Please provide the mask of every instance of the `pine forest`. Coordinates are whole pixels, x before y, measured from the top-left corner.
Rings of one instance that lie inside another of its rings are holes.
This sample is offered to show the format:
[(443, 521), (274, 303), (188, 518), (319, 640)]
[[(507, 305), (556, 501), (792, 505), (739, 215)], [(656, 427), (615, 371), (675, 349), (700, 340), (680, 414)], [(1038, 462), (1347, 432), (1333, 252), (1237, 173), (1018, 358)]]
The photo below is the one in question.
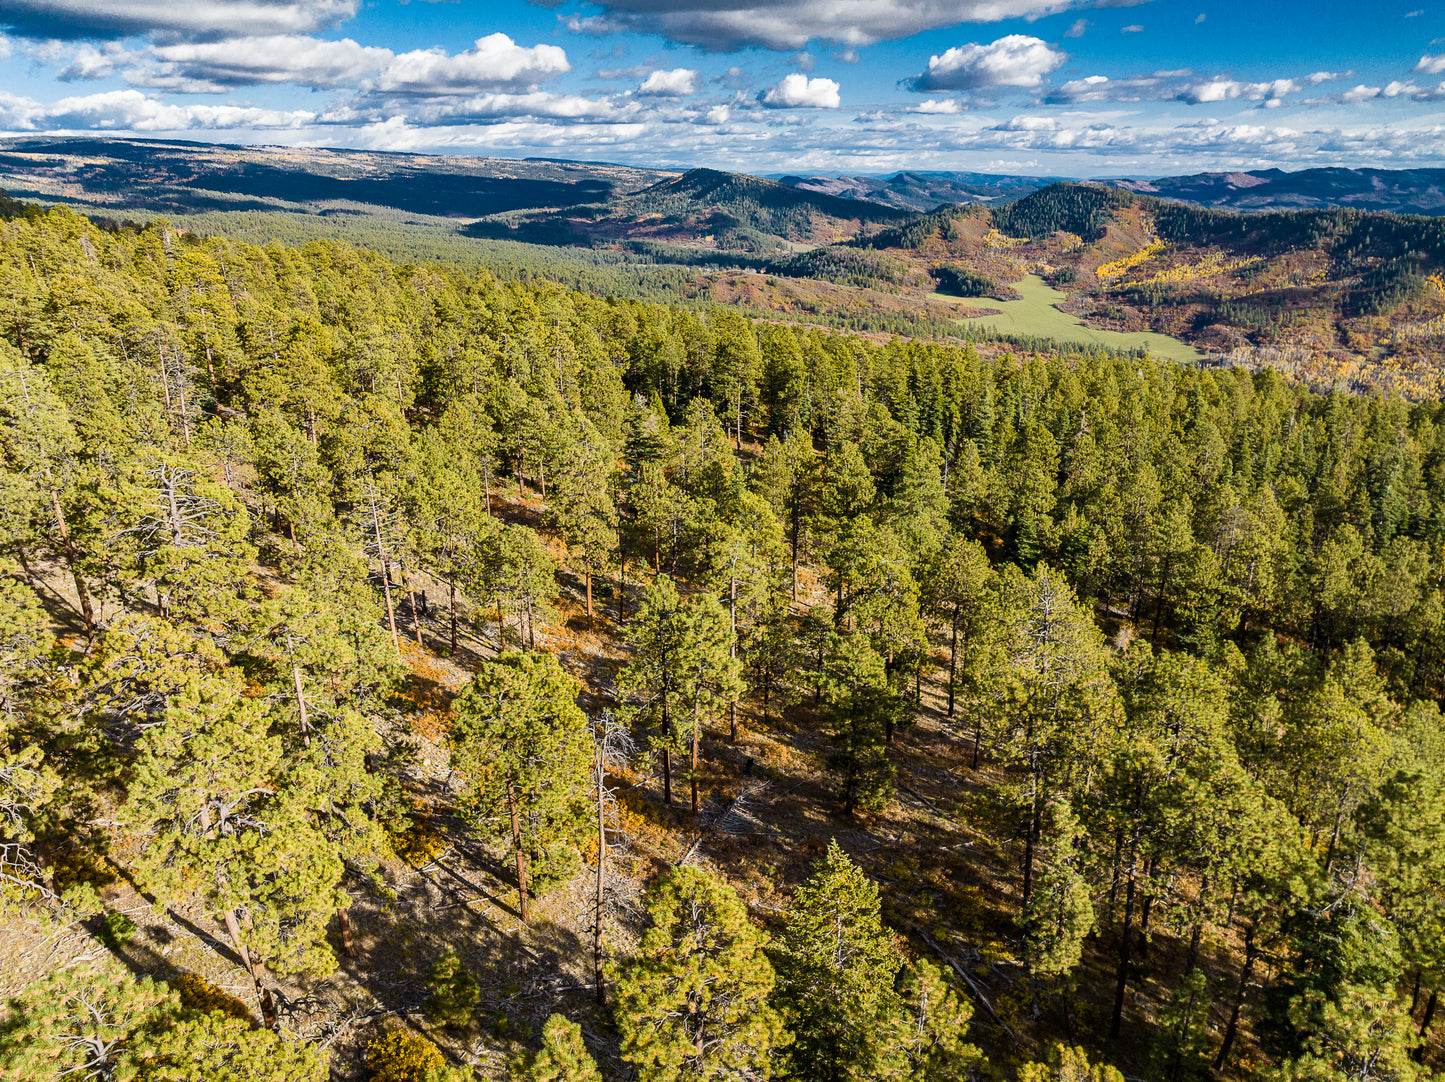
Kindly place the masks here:
[(266, 246), (7, 203), (0, 250), (0, 1078), (132, 1082), (611, 1082), (950, 1082), (1424, 1081), (1445, 1074), (1445, 728), (1445, 405), (1289, 382), (1274, 369), (1212, 368), (1094, 347), (863, 334), (458, 267), (406, 264), (332, 241)]

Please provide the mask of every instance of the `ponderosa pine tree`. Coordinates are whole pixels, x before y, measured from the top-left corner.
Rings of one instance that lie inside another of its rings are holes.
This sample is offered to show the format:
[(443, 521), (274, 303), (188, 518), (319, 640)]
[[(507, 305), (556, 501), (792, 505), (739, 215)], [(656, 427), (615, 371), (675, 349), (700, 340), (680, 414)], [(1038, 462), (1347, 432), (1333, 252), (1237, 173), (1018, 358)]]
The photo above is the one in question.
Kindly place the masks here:
[(622, 1034), (622, 1053), (643, 1082), (723, 1079), (767, 1074), (774, 1050), (785, 1043), (781, 1019), (768, 1001), (774, 986), (774, 972), (765, 954), (766, 936), (752, 924), (738, 894), (717, 875), (684, 865), (671, 868), (649, 893), (647, 904), (649, 923), (633, 956), (616, 968), (616, 1018)]
[(33, 985), (9, 1004), (9, 1017), (0, 1032), (0, 1071), (7, 1077), (45, 1082), (77, 1076), (93, 1078), (142, 1078), (150, 1082), (318, 1082), (328, 1077), (327, 1058), (312, 1045), (257, 1027), (225, 1013), (188, 1010), (171, 989), (147, 976), (138, 979), (114, 961), (59, 970)]
[(617, 512), (612, 499), (612, 478), (615, 471), (615, 452), (596, 430), (583, 420), (581, 429), (569, 443), (557, 469), (550, 511), (568, 546), (569, 556), (583, 573), (589, 630), (593, 628), (593, 576), (606, 567), (617, 536)]
[(899, 1007), (884, 1038), (886, 1053), (877, 1077), (892, 1082), (949, 1082), (972, 1075), (983, 1062), (982, 1053), (965, 1039), (973, 1014), (972, 1005), (947, 983), (939, 969), (927, 961), (918, 960), (908, 966), (898, 983)]
[(892, 800), (896, 770), (887, 753), (887, 735), (902, 709), (901, 700), (889, 681), (885, 663), (863, 632), (855, 631), (844, 635), (830, 634), (818, 679), (827, 708), (833, 745), (826, 764), (840, 776), (839, 793), (845, 815), (852, 815), (855, 810), (879, 811)]
[(266, 702), (244, 697), (238, 681), (225, 668), (178, 677), (162, 722), (147, 729), (140, 740), (124, 821), (147, 840), (138, 864), (141, 881), (165, 900), (198, 889), (215, 916), (224, 924), (233, 947), (252, 977), (265, 1015), (273, 1013), (263, 965), (293, 973), (326, 974), (337, 964), (325, 936), (330, 914), (348, 903), (339, 888), (344, 869), (338, 848), (317, 822), (309, 769), (289, 767), (284, 742), (274, 733)]
[(555, 1013), (547, 1019), (542, 1032), (543, 1045), (536, 1052), (519, 1058), (513, 1065), (512, 1074), (513, 1082), (602, 1082), (602, 1077), (593, 1058), (584, 1045), (580, 1026)]
[(477, 828), (503, 836), (513, 857), (518, 882), (519, 912), (524, 922), (530, 918), (530, 897), (569, 877), (579, 865), (577, 847), (590, 829), (592, 814), (589, 806), (591, 745), (586, 719), (575, 702), (579, 687), (552, 655), (507, 653), (487, 662), (459, 694), (454, 704), (456, 719), (452, 732), (454, 763), (469, 781), (463, 802)]
[(833, 841), (811, 877), (798, 889), (788, 913), (784, 932), (776, 942), (777, 1002), (794, 1041), (784, 1053), (787, 1076), (808, 1082), (856, 1082), (874, 1077), (890, 1053), (886, 1038), (902, 1007), (893, 983), (904, 961), (894, 936), (882, 926), (878, 889)]

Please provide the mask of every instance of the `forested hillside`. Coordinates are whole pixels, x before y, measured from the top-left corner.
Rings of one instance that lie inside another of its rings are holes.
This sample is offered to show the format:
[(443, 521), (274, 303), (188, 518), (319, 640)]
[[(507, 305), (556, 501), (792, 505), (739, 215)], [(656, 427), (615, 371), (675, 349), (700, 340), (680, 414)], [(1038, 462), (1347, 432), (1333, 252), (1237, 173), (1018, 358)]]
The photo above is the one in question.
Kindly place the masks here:
[(0, 957), (0, 1077), (172, 1080), (742, 1079), (1093, 1082), (1235, 1078), (1416, 1082), (1445, 1066), (1435, 1018), (1445, 962), (1445, 405), (1292, 386), (1273, 370), (1193, 369), (1132, 356), (866, 338), (461, 272), (401, 264), (339, 245), (258, 246), (155, 227), (102, 229), (70, 210), (0, 220)]

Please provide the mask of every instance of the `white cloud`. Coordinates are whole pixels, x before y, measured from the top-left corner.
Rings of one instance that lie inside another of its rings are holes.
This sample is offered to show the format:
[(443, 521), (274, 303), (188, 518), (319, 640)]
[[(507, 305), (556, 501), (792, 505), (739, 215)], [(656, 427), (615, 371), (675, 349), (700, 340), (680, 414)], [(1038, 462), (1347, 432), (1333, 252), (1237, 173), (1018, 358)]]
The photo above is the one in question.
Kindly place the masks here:
[(315, 122), (315, 114), (304, 111), (273, 110), (233, 105), (177, 105), (160, 101), (137, 90), (118, 90), (82, 96), (64, 98), (48, 105), (0, 91), (0, 127), (18, 131), (84, 130), (149, 132), (206, 129), (298, 129)]
[(473, 49), (450, 56), (441, 48), (413, 51), (397, 55), (380, 74), (375, 83), (375, 89), (389, 93), (423, 95), (446, 95), (471, 93), (484, 88), (532, 86), (551, 76), (571, 71), (571, 67), (562, 48), (544, 43), (529, 48), (520, 46), (505, 34), (495, 33), (476, 40)]
[[(428, 126), (468, 119), (485, 120), (502, 117), (542, 117), (576, 121), (588, 121), (618, 118), (619, 111), (611, 101), (591, 99), (578, 95), (534, 91), (523, 93), (484, 93), (469, 97), (453, 97), (414, 104), (407, 110), (406, 118), (409, 123)], [(386, 109), (373, 110), (367, 119), (379, 119), (378, 111), (384, 116)], [(338, 113), (335, 118), (326, 115), (325, 120), (341, 119)]]
[(1266, 82), (1251, 83), (1220, 77), (1190, 85), (1174, 96), (1178, 100), (1196, 104), (1209, 104), (1242, 98), (1276, 103), (1285, 96), (1299, 91), (1302, 85), (1295, 79), (1278, 79)]
[(953, 115), (962, 112), (962, 107), (957, 99), (929, 99), (909, 108), (907, 112), (929, 115)]
[(1200, 24), (1206, 21), (1207, 17), (1207, 13), (1200, 12), (1196, 17), (1194, 21), (1196, 25)]
[(1086, 0), (598, 0), (607, 15), (568, 19), (567, 28), (586, 33), (623, 28), (646, 33), (656, 33), (677, 41), (719, 51), (731, 51), (752, 45), (777, 50), (800, 50), (816, 39), (853, 47), (910, 36), (925, 30), (962, 23), (987, 23), (1022, 17), (1036, 17), (1083, 6)]
[(0, 60), (6, 59), (12, 55), (12, 46), (10, 40), (4, 34), (0, 34)]
[(990, 87), (1013, 87), (1034, 88), (1042, 85), (1043, 76), (1061, 67), (1068, 55), (1033, 36), (1012, 34), (988, 44), (971, 43), (931, 57), (926, 70), (909, 82), (910, 88), (921, 91), (969, 90)]
[(838, 108), (840, 104), (840, 86), (836, 81), (825, 78), (809, 78), (801, 73), (791, 73), (759, 95), (758, 100), (768, 108)]
[(651, 72), (638, 88), (638, 94), (647, 96), (680, 97), (696, 93), (699, 83), (699, 71), (682, 68), (668, 70), (658, 70)]
[(1, 21), (26, 36), (52, 38), (115, 38), (139, 34), (169, 40), (214, 40), (230, 37), (305, 33), (327, 28), (354, 16), (359, 0), (187, 0), (178, 4), (175, 0), (5, 0)]
[(1340, 72), (1318, 71), (1307, 76), (1306, 81), (1311, 85), (1318, 85), (1325, 82), (1335, 81), (1348, 76), (1352, 72)]
[(1368, 86), (1361, 84), (1340, 94), (1338, 99), (1345, 104), (1356, 104), (1376, 98), (1381, 95), (1381, 88)]
[(1282, 78), (1260, 82), (1244, 82), (1224, 75), (1197, 80), (1187, 68), (1176, 71), (1163, 71), (1115, 79), (1094, 75), (1064, 83), (1050, 91), (1044, 99), (1047, 103), (1075, 105), (1104, 102), (1176, 101), (1192, 104), (1212, 104), (1237, 100), (1260, 101), (1268, 108), (1278, 107), (1286, 97), (1300, 91), (1307, 79)]
[(1426, 54), (1421, 57), (1414, 70), (1430, 75), (1439, 74), (1445, 71), (1445, 54), (1430, 55)]
[(721, 125), (727, 123), (731, 115), (731, 109), (729, 105), (724, 104), (710, 108), (704, 115), (704, 123), (711, 125)]
[(1122, 27), (1120, 32), (1121, 34), (1142, 33), (1144, 30), (1144, 26), (1140, 24), (1132, 24)]
[(57, 76), (63, 81), (99, 79), (109, 77), (118, 68), (134, 61), (138, 55), (127, 50), (118, 42), (107, 42), (101, 49), (89, 44), (82, 45), (74, 54), (65, 68)]
[(188, 43), (155, 47), (155, 65), (138, 69), (129, 79), (138, 85), (159, 86), (193, 92), (218, 92), (239, 86), (290, 82), (309, 87), (326, 88), (357, 85), (378, 73), (394, 59), (389, 49), (362, 46), (350, 38), (333, 41), (298, 35), (286, 35), (261, 38), (237, 38), (215, 43)]
[(1079, 18), (1072, 23), (1069, 28), (1064, 31), (1063, 36), (1065, 38), (1074, 39), (1083, 37), (1090, 25), (1089, 20), (1083, 18)]

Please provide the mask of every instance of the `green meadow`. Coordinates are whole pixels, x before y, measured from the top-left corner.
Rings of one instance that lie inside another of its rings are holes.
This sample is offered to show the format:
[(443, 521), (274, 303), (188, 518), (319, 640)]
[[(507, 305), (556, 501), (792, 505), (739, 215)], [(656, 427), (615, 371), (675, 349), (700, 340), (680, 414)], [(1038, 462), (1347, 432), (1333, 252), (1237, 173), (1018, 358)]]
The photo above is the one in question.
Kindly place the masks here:
[(1198, 350), (1175, 338), (1154, 332), (1118, 332), (1091, 328), (1056, 306), (1068, 295), (1051, 287), (1036, 275), (1029, 275), (1013, 285), (1023, 296), (1011, 301), (986, 300), (969, 302), (1000, 309), (1000, 314), (965, 317), (960, 320), (970, 326), (985, 328), (1007, 334), (1031, 335), (1066, 342), (1089, 343), (1120, 350), (1144, 347), (1156, 356), (1180, 362), (1194, 362), (1202, 357)]

